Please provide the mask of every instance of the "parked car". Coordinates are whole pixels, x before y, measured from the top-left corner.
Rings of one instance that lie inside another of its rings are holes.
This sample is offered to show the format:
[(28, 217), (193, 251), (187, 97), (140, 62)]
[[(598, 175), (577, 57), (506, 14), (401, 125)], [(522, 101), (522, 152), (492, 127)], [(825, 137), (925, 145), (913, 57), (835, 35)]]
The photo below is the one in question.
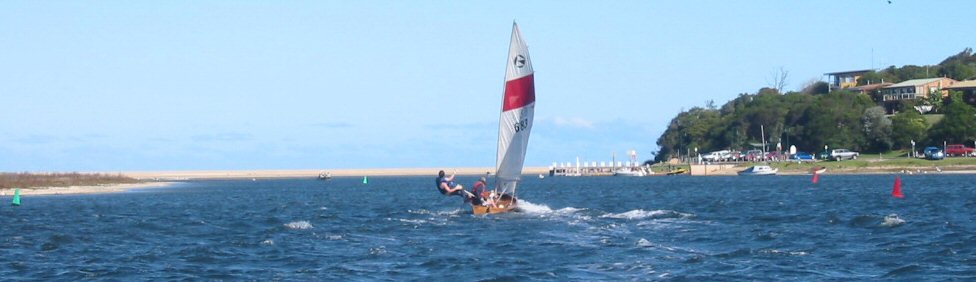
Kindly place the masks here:
[(804, 152), (797, 152), (797, 153), (790, 156), (791, 161), (792, 160), (807, 161), (814, 161), (814, 156), (811, 154)]
[(963, 144), (950, 144), (946, 146), (946, 147), (944, 152), (946, 156), (974, 156), (974, 148), (965, 147)]
[(736, 150), (732, 150), (730, 154), (730, 160), (733, 161), (739, 161), (743, 160), (744, 156), (744, 154), (740, 151)]
[(838, 161), (847, 159), (851, 159), (852, 160), (857, 158), (859, 154), (858, 152), (851, 151), (847, 149), (833, 149), (830, 154), (830, 158), (835, 160)]
[(931, 147), (927, 147), (923, 150), (923, 154), (925, 157), (925, 159), (932, 160), (939, 160), (944, 159), (945, 155), (941, 148), (937, 148), (939, 147), (929, 146)]
[(731, 154), (729, 150), (722, 150), (718, 151), (714, 151), (706, 155), (702, 156), (702, 159), (706, 161), (711, 161), (711, 162), (728, 160), (731, 156)]
[(765, 160), (765, 157), (762, 151), (763, 150), (748, 150), (745, 154), (745, 160), (754, 162), (757, 161), (761, 161)]
[(781, 160), (786, 159), (786, 155), (782, 152), (778, 152), (774, 151), (772, 152), (768, 152), (766, 155), (766, 160), (771, 160), (769, 161), (777, 160)]

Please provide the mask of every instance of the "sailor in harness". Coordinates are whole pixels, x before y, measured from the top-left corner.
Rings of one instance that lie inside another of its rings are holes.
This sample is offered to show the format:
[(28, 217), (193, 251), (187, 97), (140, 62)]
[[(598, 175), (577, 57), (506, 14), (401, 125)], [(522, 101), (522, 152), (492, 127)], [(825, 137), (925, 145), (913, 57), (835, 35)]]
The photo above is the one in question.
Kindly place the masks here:
[(440, 169), (438, 176), (436, 180), (436, 184), (438, 189), (443, 195), (452, 196), (456, 195), (465, 198), (465, 201), (469, 201), (475, 196), (469, 192), (465, 191), (463, 186), (455, 183), (454, 181), (455, 175), (453, 174), (447, 178), (444, 171)]

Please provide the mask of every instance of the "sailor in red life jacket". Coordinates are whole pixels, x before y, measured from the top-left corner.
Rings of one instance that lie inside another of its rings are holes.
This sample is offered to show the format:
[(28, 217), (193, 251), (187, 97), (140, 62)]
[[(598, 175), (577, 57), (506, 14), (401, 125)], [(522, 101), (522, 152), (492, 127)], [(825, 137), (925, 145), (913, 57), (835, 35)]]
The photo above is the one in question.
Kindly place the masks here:
[(487, 182), (485, 177), (480, 177), (480, 179), (473, 184), (471, 193), (476, 196), (472, 200), (473, 204), (478, 204), (488, 206), (493, 206), (494, 204), (491, 198), (491, 193), (486, 190), (486, 186)]

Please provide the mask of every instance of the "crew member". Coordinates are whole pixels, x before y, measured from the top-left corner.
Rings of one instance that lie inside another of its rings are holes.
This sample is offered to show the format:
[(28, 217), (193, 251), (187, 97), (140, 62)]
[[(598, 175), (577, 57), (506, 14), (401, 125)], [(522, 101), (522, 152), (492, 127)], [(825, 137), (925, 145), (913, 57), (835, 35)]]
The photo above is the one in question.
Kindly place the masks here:
[(445, 172), (442, 170), (440, 170), (437, 177), (436, 184), (438, 189), (442, 194), (450, 196), (456, 195), (464, 197), (468, 200), (470, 193), (465, 192), (463, 186), (459, 185), (454, 182), (455, 175), (453, 173), (450, 177), (445, 177)]

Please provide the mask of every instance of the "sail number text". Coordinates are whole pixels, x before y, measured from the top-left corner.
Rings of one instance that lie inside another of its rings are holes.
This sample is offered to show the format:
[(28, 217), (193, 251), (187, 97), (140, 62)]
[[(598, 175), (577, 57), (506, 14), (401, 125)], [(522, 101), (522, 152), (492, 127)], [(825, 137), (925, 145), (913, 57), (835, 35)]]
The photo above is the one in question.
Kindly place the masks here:
[(517, 123), (514, 124), (514, 128), (516, 133), (529, 128), (529, 122), (527, 118), (525, 118), (523, 119)]

